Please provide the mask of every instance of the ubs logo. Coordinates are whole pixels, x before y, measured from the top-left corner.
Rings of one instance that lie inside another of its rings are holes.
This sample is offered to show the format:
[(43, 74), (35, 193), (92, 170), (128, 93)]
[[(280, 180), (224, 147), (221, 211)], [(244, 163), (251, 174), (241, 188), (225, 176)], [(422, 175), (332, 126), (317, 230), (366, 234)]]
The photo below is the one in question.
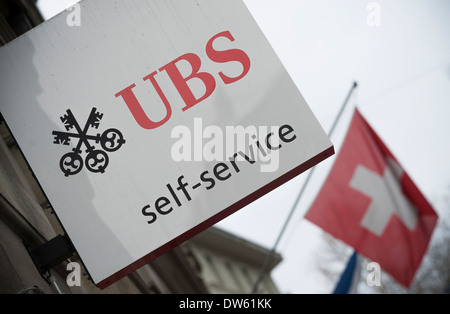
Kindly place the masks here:
[[(104, 114), (98, 112), (96, 108), (92, 108), (91, 112), (83, 129), (82, 129), (71, 111), (67, 110), (65, 115), (60, 118), (67, 132), (53, 131), (54, 139), (54, 144), (63, 145), (70, 145), (72, 139), (78, 141), (75, 147), (68, 153), (63, 156), (60, 161), (60, 168), (66, 177), (79, 173), (85, 165), (88, 170), (94, 173), (104, 173), (109, 163), (109, 158), (108, 153), (114, 152), (121, 148), (125, 141), (122, 134), (119, 130), (112, 128), (105, 131), (101, 134), (92, 135), (88, 134), (91, 128), (98, 129)], [(82, 157), (83, 153), (82, 149), (83, 145), (85, 148), (85, 158)]]

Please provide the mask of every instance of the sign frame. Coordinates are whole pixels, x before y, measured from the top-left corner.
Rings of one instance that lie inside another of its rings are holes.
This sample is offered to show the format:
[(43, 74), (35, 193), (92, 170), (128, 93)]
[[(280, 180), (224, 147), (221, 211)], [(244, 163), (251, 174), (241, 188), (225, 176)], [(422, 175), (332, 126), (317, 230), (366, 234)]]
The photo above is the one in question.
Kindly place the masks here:
[[(87, 16), (80, 28), (67, 26), (64, 13), (30, 31), (0, 49), (0, 68), (9, 78), (0, 77), (1, 100), (0, 111), (29, 166), (96, 286), (103, 289), (288, 181), (334, 154), (334, 147), (256, 23), (241, 0), (234, 0), (224, 4), (201, 0), (189, 0), (175, 6), (173, 1), (120, 0), (113, 6), (108, 0), (88, 1), (80, 1), (81, 12)], [(166, 145), (177, 125), (196, 131), (195, 120), (202, 117), (205, 126), (223, 130), (229, 125), (277, 127), (280, 142), (270, 142), (269, 138), (277, 133), (271, 130), (246, 148), (270, 156), (280, 156), (280, 163), (273, 172), (264, 173), (254, 166), (255, 161), (245, 157), (238, 166), (235, 160), (240, 151), (227, 163), (195, 160), (177, 164), (170, 154), (174, 145)], [(152, 117), (141, 99), (158, 100), (159, 110), (151, 111), (157, 118)], [(206, 178), (206, 173), (215, 175), (215, 189), (210, 185), (203, 190), (192, 191), (202, 183), (211, 182), (212, 178)], [(201, 174), (201, 182), (191, 186), (190, 195), (185, 190), (192, 176)], [(157, 17), (162, 14), (175, 15), (186, 11), (190, 14), (172, 20)], [(133, 51), (118, 45), (118, 39), (135, 43)], [(31, 86), (30, 81), (38, 86), (29, 93), (22, 93), (19, 86)], [(152, 59), (139, 51), (155, 47), (164, 47), (151, 53)], [(240, 175), (237, 180), (225, 182), (232, 169)], [(139, 20), (140, 8), (144, 8), (151, 18)], [(142, 158), (158, 150), (151, 163)], [(146, 96), (145, 91), (150, 85), (156, 89), (151, 96)], [(131, 60), (142, 60), (142, 66), (130, 65)], [(253, 91), (264, 91), (263, 98), (253, 95)], [(109, 22), (112, 17), (122, 28), (116, 27)], [(155, 193), (160, 198), (148, 197), (149, 190)], [(176, 181), (180, 184), (176, 189), (169, 184)], [(153, 34), (152, 41), (140, 39)], [(72, 90), (70, 86), (78, 84), (80, 90)], [(108, 49), (116, 53), (103, 56)], [(229, 113), (219, 106), (225, 103)], [(78, 64), (69, 64), (67, 60), (75, 60)], [(48, 143), (47, 135), (55, 141)], [(64, 145), (73, 149), (64, 151)], [(108, 198), (114, 193), (114, 202)], [(71, 105), (63, 104), (65, 98)], [(153, 244), (145, 242), (150, 237)], [(151, 143), (149, 148), (142, 142)], [(223, 119), (225, 113), (231, 118)], [(199, 20), (211, 29), (202, 26)], [(33, 63), (21, 65), (25, 61)]]

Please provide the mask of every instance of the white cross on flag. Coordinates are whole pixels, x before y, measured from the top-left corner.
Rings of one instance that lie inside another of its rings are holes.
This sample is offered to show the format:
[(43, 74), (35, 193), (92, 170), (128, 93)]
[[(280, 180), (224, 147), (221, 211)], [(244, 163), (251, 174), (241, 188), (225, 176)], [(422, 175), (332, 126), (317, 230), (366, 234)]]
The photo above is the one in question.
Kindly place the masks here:
[(395, 158), (359, 112), (355, 110), (346, 138), (327, 179), (305, 217), (307, 219), (354, 248), (360, 253), (378, 264), (401, 284), (406, 287), (410, 285), (425, 253), (438, 218), (437, 214)]

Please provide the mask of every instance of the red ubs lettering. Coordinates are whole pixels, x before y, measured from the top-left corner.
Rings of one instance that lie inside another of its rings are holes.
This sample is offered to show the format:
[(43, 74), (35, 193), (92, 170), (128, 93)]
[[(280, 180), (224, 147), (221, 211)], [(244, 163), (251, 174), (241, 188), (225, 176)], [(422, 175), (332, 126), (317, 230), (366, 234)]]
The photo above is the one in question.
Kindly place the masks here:
[[(200, 57), (194, 53), (187, 53), (161, 67), (158, 72), (165, 71), (186, 105), (181, 109), (185, 111), (209, 97), (214, 91), (216, 87), (216, 80), (212, 74), (200, 71), (201, 63)], [(137, 123), (144, 129), (154, 129), (162, 125), (169, 120), (172, 114), (172, 109), (170, 104), (164, 93), (154, 77), (159, 73), (155, 71), (142, 79), (145, 81), (149, 81), (164, 104), (166, 111), (165, 117), (159, 121), (152, 121), (144, 111), (133, 90), (137, 86), (134, 83), (116, 94), (115, 97), (122, 97)], [(243, 70), (241, 74), (235, 77), (231, 77), (222, 72), (217, 73), (225, 85), (231, 84), (243, 78), (250, 71), (250, 60), (247, 54), (243, 51), (239, 49), (231, 49), (220, 51), (214, 49), (213, 44), (216, 38), (223, 37), (232, 42), (236, 40), (228, 30), (214, 35), (206, 44), (206, 54), (210, 60), (216, 63), (224, 63), (236, 61), (242, 64)], [(199, 79), (205, 87), (205, 91), (202, 96), (196, 97), (188, 86), (187, 82), (194, 78)], [(178, 68), (177, 63), (182, 60), (187, 61), (192, 68), (192, 72), (188, 77), (183, 77)]]

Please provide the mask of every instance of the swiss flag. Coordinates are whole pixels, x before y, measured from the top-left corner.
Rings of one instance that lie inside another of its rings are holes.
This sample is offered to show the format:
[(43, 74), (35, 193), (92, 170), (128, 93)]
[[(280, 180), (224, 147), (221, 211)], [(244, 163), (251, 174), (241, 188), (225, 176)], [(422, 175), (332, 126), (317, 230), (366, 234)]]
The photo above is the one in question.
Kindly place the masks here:
[(396, 159), (358, 111), (356, 108), (352, 121), (341, 149), (327, 179), (305, 217), (329, 233), (351, 246), (357, 251), (371, 260), (380, 264), (381, 268), (387, 272), (402, 285), (409, 287), (425, 253), (438, 217), (436, 213), (425, 198), (402, 168)]

